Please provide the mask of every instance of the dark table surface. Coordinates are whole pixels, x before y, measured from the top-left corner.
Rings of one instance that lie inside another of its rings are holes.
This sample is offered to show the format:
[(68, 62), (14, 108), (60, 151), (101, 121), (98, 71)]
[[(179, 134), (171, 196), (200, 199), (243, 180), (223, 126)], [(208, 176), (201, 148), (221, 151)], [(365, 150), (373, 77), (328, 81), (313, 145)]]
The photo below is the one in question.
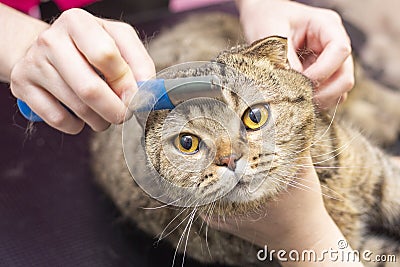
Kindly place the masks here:
[[(17, 111), (15, 99), (11, 94), (7, 84), (0, 84), (0, 146), (1, 150), (0, 157), (0, 266), (171, 266), (174, 250), (165, 243), (154, 245), (154, 239), (142, 233), (127, 223), (122, 221), (119, 213), (107, 197), (93, 182), (88, 164), (89, 159), (88, 142), (91, 131), (87, 129), (77, 136), (69, 136), (56, 131), (42, 123), (37, 123), (31, 128)], [(158, 13), (156, 20), (149, 20), (136, 23), (134, 17), (127, 16), (127, 21), (135, 22), (140, 33), (151, 35), (163, 26), (171, 24), (181, 17), (181, 15), (172, 16), (164, 10)], [(235, 13), (233, 5), (229, 4), (215, 8)], [(356, 36), (355, 44), (361, 45), (363, 36), (354, 30), (352, 36)], [(186, 258), (184, 266), (202, 266)]]

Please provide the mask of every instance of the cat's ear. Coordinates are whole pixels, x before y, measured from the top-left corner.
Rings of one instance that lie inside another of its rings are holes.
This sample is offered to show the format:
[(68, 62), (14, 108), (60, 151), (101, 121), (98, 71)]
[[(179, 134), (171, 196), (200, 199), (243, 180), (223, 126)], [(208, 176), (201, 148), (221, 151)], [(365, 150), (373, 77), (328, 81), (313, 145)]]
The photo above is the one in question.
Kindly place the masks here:
[(290, 67), (287, 56), (287, 52), (288, 48), (287, 39), (283, 37), (277, 36), (271, 36), (254, 42), (248, 47), (241, 51), (242, 54), (246, 56), (255, 58), (258, 60), (263, 60), (267, 59), (274, 67), (278, 68), (289, 69)]

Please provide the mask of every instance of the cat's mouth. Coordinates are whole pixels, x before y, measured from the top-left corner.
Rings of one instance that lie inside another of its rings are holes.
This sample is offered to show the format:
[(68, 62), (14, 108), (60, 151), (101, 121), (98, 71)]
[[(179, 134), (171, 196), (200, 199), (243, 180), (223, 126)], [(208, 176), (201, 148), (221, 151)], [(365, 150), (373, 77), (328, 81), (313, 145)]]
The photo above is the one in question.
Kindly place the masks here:
[(248, 161), (245, 159), (241, 159), (237, 161), (235, 171), (228, 168), (221, 167), (219, 171), (219, 178), (228, 183), (235, 181), (235, 184), (230, 191), (226, 193), (226, 195), (222, 197), (223, 201), (231, 202), (242, 203), (253, 201), (261, 197), (263, 197), (263, 193), (260, 189), (265, 179), (260, 176), (256, 176), (251, 173), (248, 173)]
[(263, 193), (259, 190), (251, 190), (251, 183), (247, 181), (245, 181), (241, 179), (237, 183), (234, 188), (225, 195), (222, 199), (224, 201), (232, 203), (245, 203), (249, 202), (254, 201), (262, 197), (263, 197)]

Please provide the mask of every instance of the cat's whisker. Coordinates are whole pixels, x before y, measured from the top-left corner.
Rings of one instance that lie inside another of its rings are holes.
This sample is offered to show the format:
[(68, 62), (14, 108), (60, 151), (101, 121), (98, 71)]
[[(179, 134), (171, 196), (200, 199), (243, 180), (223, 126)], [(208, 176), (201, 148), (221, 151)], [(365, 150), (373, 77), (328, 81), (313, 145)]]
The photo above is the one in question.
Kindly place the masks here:
[[(340, 102), (341, 102), (342, 96), (340, 96), (337, 101), (337, 102), (333, 111), (333, 113), (331, 117), (331, 120), (327, 128), (323, 134), (314, 140), (317, 141), (318, 141), (322, 139), (328, 132), (332, 125), (337, 113)], [(315, 141), (314, 143), (316, 143)]]
[(370, 168), (372, 167), (364, 166), (314, 166), (308, 165), (310, 166), (303, 166), (306, 167), (312, 167), (316, 169), (356, 169), (354, 168), (358, 169), (363, 168), (365, 169)]
[[(294, 176), (293, 173), (289, 172), (284, 172), (286, 171), (281, 170), (276, 174), (281, 175), (287, 178), (291, 176), (287, 176), (289, 175), (293, 175), (290, 177), (297, 180), (305, 181), (308, 183), (314, 184), (314, 185), (318, 184), (318, 186), (323, 188), (333, 193), (333, 194), (334, 195), (329, 195), (324, 193), (321, 194), (327, 197), (332, 199), (339, 200), (343, 199), (343, 196), (337, 192), (333, 190), (327, 186), (318, 182), (319, 181), (313, 181), (309, 179), (305, 178), (303, 178), (299, 175), (302, 174), (297, 171), (302, 168), (314, 168), (314, 166), (310, 165), (307, 166), (298, 164), (300, 165), (292, 165), (292, 168), (294, 168), (296, 173)], [(339, 197), (338, 198), (334, 196), (332, 196), (335, 195)]]
[(211, 216), (213, 212), (213, 209), (215, 206), (216, 205), (214, 201), (207, 206), (207, 209), (205, 213), (205, 218), (201, 218), (203, 219), (199, 229), (199, 231), (200, 233), (202, 229), (205, 224), (205, 239), (209, 254), (211, 255), (208, 245), (208, 239), (207, 241), (208, 233), (208, 225), (210, 221)]
[[(222, 217), (219, 213), (217, 217), (217, 224), (219, 229), (220, 225), (220, 222), (221, 216), (223, 220), (223, 214)], [(218, 201), (218, 210), (221, 210), (221, 203), (222, 202)]]
[[(162, 232), (160, 234), (157, 242), (158, 242), (164, 238), (165, 238), (175, 231), (189, 216), (190, 214), (183, 219), (179, 224), (166, 234), (164, 235), (165, 232), (168, 228), (182, 213), (187, 211), (187, 210), (191, 209), (191, 206), (187, 206), (180, 211), (178, 213), (164, 228)], [(197, 203), (193, 206), (196, 208), (197, 208)], [(193, 201), (192, 203), (194, 203)]]
[[(341, 151), (347, 148), (356, 137), (353, 137), (348, 143), (341, 145), (343, 146), (338, 147), (335, 149), (331, 151), (327, 152), (323, 154), (315, 155), (313, 155), (314, 159), (316, 157), (322, 157), (330, 154), (337, 151)], [(305, 158), (307, 157), (299, 157), (296, 159), (300, 159)]]
[(331, 148), (332, 146), (330, 143), (334, 141), (336, 141), (339, 139), (335, 138), (328, 138), (330, 139), (322, 140), (323, 142), (329, 143), (328, 144), (321, 144), (313, 145), (313, 148), (320, 148), (318, 149), (327, 148)]
[[(186, 234), (187, 236), (190, 232), (191, 221), (190, 220), (194, 215), (193, 211), (197, 211), (195, 207), (185, 219), (185, 221), (188, 217), (189, 219), (179, 239), (176, 247), (175, 250), (172, 262), (172, 266), (174, 266), (178, 250), (182, 242), (185, 237)], [(183, 256), (182, 267), (183, 267), (185, 254), (186, 250), (186, 246), (185, 246), (185, 250)], [(186, 239), (186, 244), (187, 246), (187, 240), (189, 239)]]
[[(206, 212), (204, 213), (207, 217), (209, 213), (209, 211), (210, 209), (213, 204), (212, 202), (210, 205), (208, 205)], [(204, 219), (203, 219), (199, 229), (199, 233), (201, 231), (203, 227), (206, 223)]]
[[(340, 194), (334, 190), (323, 184), (318, 183), (320, 182), (315, 181), (311, 181), (308, 179), (303, 178), (299, 177), (295, 177), (296, 180), (299, 180), (318, 185), (320, 187), (325, 189), (331, 193), (332, 192), (333, 194), (338, 196), (339, 198), (329, 195), (322, 193), (322, 195), (332, 199), (339, 200), (341, 200), (345, 198)], [(298, 182), (296, 183), (300, 184), (302, 183)], [(319, 193), (319, 190), (318, 191)]]
[[(310, 191), (320, 193), (320, 190), (314, 189), (306, 185), (296, 181), (294, 180), (299, 180), (316, 185), (318, 184), (318, 186), (323, 188), (333, 193), (333, 194), (334, 195), (329, 195), (327, 194), (322, 192), (322, 195), (329, 198), (337, 200), (339, 200), (343, 199), (343, 196), (328, 187), (328, 186), (321, 184), (317, 181), (312, 181), (308, 179), (300, 177), (298, 172), (295, 174), (292, 173), (292, 177), (287, 175), (291, 173), (280, 172), (276, 174), (278, 174), (284, 177), (290, 181), (281, 180), (279, 181), (293, 187), (300, 188), (289, 183), (295, 183), (299, 186), (303, 186), (304, 188), (303, 189), (307, 188)], [(335, 195), (339, 197), (339, 198), (332, 196)], [(271, 178), (273, 178), (277, 178), (273, 177)]]
[[(337, 192), (333, 190), (327, 186), (323, 184), (321, 184), (317, 181), (312, 181), (308, 179), (300, 177), (298, 171), (299, 169), (304, 168), (313, 168), (316, 166), (310, 165), (306, 165), (296, 164), (298, 165), (293, 165), (290, 167), (295, 169), (291, 172), (282, 170), (274, 174), (280, 175), (283, 177), (287, 178), (291, 178), (308, 182), (308, 183), (317, 184), (321, 187), (328, 191), (334, 193), (331, 195), (324, 193), (321, 194), (325, 196), (332, 199), (339, 200), (343, 199), (343, 196)], [(283, 180), (279, 180), (282, 182), (287, 183), (287, 182)], [(335, 167), (330, 167), (333, 168), (337, 168)], [(339, 168), (343, 168), (341, 167), (336, 167)], [(336, 195), (337, 197), (333, 196)]]
[[(278, 186), (280, 191), (285, 191), (285, 192), (290, 194), (289, 187), (288, 188), (289, 181), (278, 179), (280, 178), (275, 177), (271, 179), (271, 182), (273, 182)], [(296, 189), (296, 186), (292, 186), (295, 187)]]
[(158, 242), (170, 235), (173, 232), (190, 216), (190, 214), (183, 218), (181, 222), (170, 231), (166, 234), (164, 234), (168, 228), (182, 213), (187, 211), (188, 209), (189, 208), (184, 208), (186, 209), (183, 209), (165, 226), (163, 230), (159, 235), (157, 242)]
[[(298, 150), (294, 151), (287, 148), (280, 147), (281, 155), (281, 157), (285, 158), (285, 156), (282, 156), (283, 155), (297, 155), (304, 151), (306, 149)], [(320, 141), (327, 142), (335, 140), (339, 140), (336, 138), (327, 138)], [(330, 145), (318, 144), (318, 147), (324, 147), (331, 148), (332, 146)], [(307, 158), (305, 157), (300, 157), (303, 158)], [(326, 153), (329, 154), (330, 152)], [(315, 155), (312, 156), (316, 157)], [(312, 146), (315, 147), (315, 145)], [(307, 146), (306, 150), (308, 148)], [(320, 154), (319, 156), (321, 156)], [(300, 158), (299, 156), (298, 158)]]
[(145, 210), (157, 210), (157, 209), (169, 207), (170, 208), (175, 203), (180, 201), (183, 197), (179, 198), (177, 198), (177, 199), (173, 201), (159, 206), (153, 207), (138, 207)]
[[(330, 154), (333, 152), (337, 152), (337, 153), (326, 159), (320, 161), (314, 162), (313, 161), (313, 165), (324, 163), (338, 156), (346, 150), (356, 138), (360, 136), (360, 134), (353, 136), (348, 142), (337, 148), (336, 149), (326, 153), (318, 155), (313, 155), (313, 157), (322, 157)], [(309, 158), (307, 157), (297, 157), (296, 160), (305, 159)], [(298, 166), (311, 166), (310, 164), (306, 164), (302, 165), (301, 164)]]
[[(310, 189), (308, 188), (300, 187), (303, 185), (298, 183), (295, 184), (299, 184), (299, 186), (292, 184), (291, 181), (289, 181), (279, 180), (275, 178), (273, 179), (280, 181), (278, 182), (284, 183), (289, 187), (291, 187), (302, 190), (310, 192), (308, 191), (312, 191), (311, 190), (307, 190), (305, 189)], [(289, 193), (290, 193), (290, 191), (286, 191)], [(294, 178), (293, 176), (292, 178)], [(315, 192), (314, 190), (313, 192)]]
[(189, 219), (188, 224), (188, 230), (186, 235), (186, 239), (184, 249), (183, 255), (182, 264), (181, 266), (183, 267), (184, 265), (185, 258), (187, 246), (190, 233), (190, 230), (193, 223), (194, 219), (195, 216), (197, 211), (197, 207), (195, 208), (194, 208)]
[[(277, 174), (277, 175), (269, 177), (269, 181), (275, 183), (275, 185), (279, 186), (281, 190), (282, 189), (287, 187), (282, 185), (287, 185), (287, 183), (292, 179), (294, 175), (288, 176), (285, 174), (286, 175), (281, 175)], [(284, 178), (281, 178), (282, 177)]]
[(206, 227), (205, 236), (206, 246), (209, 254), (212, 259), (212, 256), (209, 245), (208, 240), (208, 232), (210, 219), (211, 217), (216, 204), (213, 202), (210, 206), (207, 213), (206, 218), (207, 218)]
[(350, 166), (316, 166), (309, 164), (306, 164), (302, 165), (298, 165), (299, 167), (304, 168), (322, 169), (333, 169), (331, 170), (339, 169), (337, 170), (344, 169), (370, 169), (373, 167), (369, 166), (354, 166), (356, 165)]
[(350, 141), (345, 144), (334, 150), (332, 151), (337, 151), (339, 152), (335, 154), (328, 158), (327, 159), (316, 162), (313, 162), (314, 165), (324, 163), (334, 158), (335, 158), (344, 152), (350, 145), (359, 135), (357, 135), (350, 139)]
[(333, 123), (334, 119), (335, 119), (339, 104), (341, 100), (342, 96), (339, 97), (334, 110), (333, 113), (331, 120), (327, 128), (322, 135), (316, 138), (306, 147), (298, 151), (297, 150), (297, 154), (301, 153), (310, 148), (314, 145), (320, 142), (321, 142), (322, 138), (328, 133)]

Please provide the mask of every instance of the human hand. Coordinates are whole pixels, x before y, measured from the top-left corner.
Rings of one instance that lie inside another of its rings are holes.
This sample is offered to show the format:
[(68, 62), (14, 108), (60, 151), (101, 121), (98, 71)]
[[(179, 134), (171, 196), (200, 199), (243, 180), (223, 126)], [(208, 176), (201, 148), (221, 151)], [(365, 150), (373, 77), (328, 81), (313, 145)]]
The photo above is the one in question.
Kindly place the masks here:
[(239, 10), (246, 37), (250, 42), (271, 35), (283, 36), (288, 38), (288, 58), (291, 66), (311, 79), (314, 83), (316, 91), (314, 95), (316, 104), (323, 109), (335, 106), (338, 102), (346, 99), (347, 93), (354, 85), (354, 68), (350, 40), (342, 23), (340, 16), (335, 12), (331, 10), (312, 7), (298, 3), (285, 0), (236, 0)]
[[(311, 160), (311, 156), (307, 155), (301, 165), (303, 166), (294, 179), (292, 183), (288, 185), (287, 191), (281, 192), (276, 199), (270, 201), (259, 211), (241, 216), (233, 216), (220, 218), (203, 216), (208, 225), (214, 228), (237, 236), (261, 247), (267, 246), (269, 251), (273, 250), (277, 251), (282, 250), (288, 252), (295, 250), (301, 254), (305, 250), (312, 250), (319, 256), (323, 255), (324, 250), (337, 248), (338, 240), (346, 240), (325, 209), (322, 196), (321, 186)], [(358, 262), (345, 262), (341, 261), (333, 262), (327, 257), (324, 262), (312, 262), (308, 261), (300, 262), (291, 262), (293, 261), (282, 262), (282, 266), (323, 266), (352, 266), (363, 266)], [(351, 251), (350, 245), (346, 250)]]
[[(24, 102), (49, 125), (61, 131), (71, 134), (76, 134), (81, 131), (86, 123), (95, 131), (105, 130), (112, 123), (116, 124), (122, 123), (128, 111), (127, 107), (137, 88), (136, 81), (148, 79), (155, 74), (154, 64), (133, 28), (125, 23), (97, 18), (81, 9), (70, 9), (62, 14), (48, 29), (43, 31), (29, 49), (24, 57), (18, 61), (12, 69), (10, 86), (13, 94)], [(73, 111), (74, 115), (69, 112), (61, 103)], [(101, 72), (105, 80), (100, 77), (96, 71)]]
[(326, 212), (323, 201), (321, 189), (317, 174), (312, 166), (311, 157), (306, 157), (302, 165), (303, 167), (299, 170), (292, 183), (288, 184), (287, 191), (282, 192), (274, 199), (265, 204), (265, 210), (242, 216), (225, 217), (223, 221), (216, 218), (205, 218), (211, 226), (230, 232), (256, 244), (260, 246), (266, 245), (267, 240), (269, 245), (274, 244), (274, 247), (281, 247), (282, 237), (290, 235), (294, 238), (299, 234), (305, 234), (301, 232), (308, 228), (298, 229), (306, 226), (310, 223), (315, 224), (315, 219), (320, 219)]

